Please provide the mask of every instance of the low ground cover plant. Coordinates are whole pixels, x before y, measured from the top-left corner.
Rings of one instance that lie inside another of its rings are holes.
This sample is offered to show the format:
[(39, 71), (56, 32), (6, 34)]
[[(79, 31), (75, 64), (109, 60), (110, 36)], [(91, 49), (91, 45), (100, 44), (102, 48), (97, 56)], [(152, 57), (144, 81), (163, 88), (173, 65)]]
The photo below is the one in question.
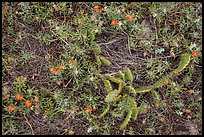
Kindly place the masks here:
[(202, 4), (187, 2), (133, 2), (2, 2), (2, 126), (2, 134), (7, 135), (39, 134), (52, 135), (108, 135), (141, 135), (152, 134), (156, 135), (197, 134), (202, 134), (202, 91), (202, 45)]

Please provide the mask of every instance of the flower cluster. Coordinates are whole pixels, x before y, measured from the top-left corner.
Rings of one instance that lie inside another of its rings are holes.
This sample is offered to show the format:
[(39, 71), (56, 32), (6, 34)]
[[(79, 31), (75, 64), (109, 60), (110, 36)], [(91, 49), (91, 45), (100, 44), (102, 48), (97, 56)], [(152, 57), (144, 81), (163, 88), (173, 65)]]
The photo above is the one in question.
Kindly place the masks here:
[(198, 50), (201, 48), (198, 47), (197, 49), (193, 51), (192, 56), (193, 57), (195, 57), (199, 55)]
[[(25, 102), (25, 106), (28, 108), (32, 108), (30, 107), (34, 104), (29, 100), (26, 100)], [(17, 101), (20, 101), (24, 99), (24, 96), (18, 93), (18, 94), (15, 95)], [(35, 105), (34, 103), (35, 107), (39, 107), (39, 102), (40, 102), (37, 96), (35, 96), (34, 99)], [(9, 113), (10, 112), (14, 112), (12, 111), (16, 110), (16, 107), (12, 105), (11, 104), (8, 108)]]
[(194, 57), (198, 56), (198, 51), (196, 49), (194, 52), (193, 50), (192, 57)]
[(98, 13), (102, 13), (102, 12), (99, 7), (100, 6), (94, 6), (93, 9)]
[[(114, 20), (111, 21), (111, 25), (113, 26), (118, 25), (120, 26), (123, 25), (122, 21), (118, 21), (114, 19)], [(131, 14), (127, 14), (126, 13), (125, 18), (129, 21), (133, 20), (133, 16)], [(99, 6), (95, 6), (94, 5), (93, 10), (98, 13), (102, 13), (102, 10), (100, 10)], [(122, 12), (126, 12), (127, 8), (125, 7), (116, 11), (118, 12), (116, 13), (120, 14)], [(105, 6), (103, 10), (106, 11), (107, 11), (107, 7), (108, 9), (107, 5), (106, 8)], [(93, 16), (94, 20), (96, 20), (96, 16), (95, 15)]]
[(75, 63), (74, 60), (70, 60), (69, 62), (70, 68), (73, 68)]
[(85, 108), (84, 112), (89, 113), (90, 113), (94, 110), (91, 108)]
[(55, 74), (57, 71), (58, 73), (62, 70), (60, 69), (64, 69), (66, 67), (62, 65), (60, 65), (57, 70), (55, 67), (52, 67), (50, 70), (51, 74)]

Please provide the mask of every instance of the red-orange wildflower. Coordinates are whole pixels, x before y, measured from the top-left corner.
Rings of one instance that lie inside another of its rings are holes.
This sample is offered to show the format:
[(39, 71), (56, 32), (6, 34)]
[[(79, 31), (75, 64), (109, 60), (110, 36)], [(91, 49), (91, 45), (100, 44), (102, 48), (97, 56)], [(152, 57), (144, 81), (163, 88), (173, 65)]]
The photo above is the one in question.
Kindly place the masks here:
[(94, 110), (91, 108), (86, 108), (84, 111), (87, 113), (90, 113)]
[(113, 26), (117, 24), (117, 21), (116, 20), (112, 20), (111, 25)]
[(23, 95), (19, 94), (16, 94), (15, 96), (17, 100), (22, 100), (23, 99)]
[(70, 67), (71, 68), (75, 67), (74, 66), (74, 60), (71, 60), (69, 61)]
[(192, 57), (194, 57), (198, 56), (198, 51), (196, 49), (194, 52), (193, 50)]
[(28, 100), (26, 100), (25, 104), (28, 109), (29, 106), (30, 108), (32, 104), (33, 103)]
[(126, 19), (128, 20), (132, 20), (132, 16), (130, 14), (126, 14)]
[(58, 68), (58, 70), (64, 69), (66, 67), (62, 65), (61, 64)]
[(100, 6), (94, 6), (94, 9), (97, 13), (101, 13), (102, 12), (99, 7)]
[(52, 67), (50, 70), (51, 74), (55, 74), (56, 70), (57, 71), (55, 67)]
[(11, 112), (15, 110), (15, 107), (13, 106), (9, 106), (8, 110)]

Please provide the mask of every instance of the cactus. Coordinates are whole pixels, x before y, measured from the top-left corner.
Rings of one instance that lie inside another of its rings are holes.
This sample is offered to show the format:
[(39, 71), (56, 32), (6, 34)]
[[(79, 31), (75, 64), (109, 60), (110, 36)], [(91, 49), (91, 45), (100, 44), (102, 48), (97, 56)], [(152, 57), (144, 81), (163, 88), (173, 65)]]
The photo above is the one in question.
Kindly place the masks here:
[(190, 60), (191, 54), (185, 53), (183, 54), (181, 54), (180, 59), (179, 65), (178, 65), (177, 69), (174, 70), (173, 73), (177, 74), (183, 70), (184, 68), (185, 70), (185, 67), (189, 64)]
[(109, 75), (105, 75), (105, 78), (110, 80), (115, 83), (119, 83), (118, 84), (123, 82), (122, 79), (114, 77), (114, 76)]
[(99, 69), (100, 69), (102, 64), (100, 59), (99, 56), (96, 56), (96, 61)]
[(100, 45), (99, 47), (96, 43), (95, 46), (93, 49), (93, 51), (96, 56), (100, 55), (102, 51), (101, 50)]
[(149, 85), (151, 86), (146, 86), (138, 88), (135, 89), (135, 92), (138, 93), (143, 93), (151, 91), (153, 88), (153, 86)]
[(132, 73), (128, 67), (126, 67), (125, 70), (125, 78), (126, 80), (130, 80), (132, 82), (133, 81), (133, 77)]
[(135, 107), (134, 109), (133, 107), (132, 114), (132, 119), (135, 121), (136, 120), (140, 110), (140, 107)]
[[(107, 107), (104, 111), (98, 118), (100, 118), (107, 114), (110, 109), (110, 106), (112, 103), (115, 108), (110, 112), (112, 116), (118, 117), (122, 117), (126, 111), (127, 115), (120, 127), (120, 130), (123, 130), (127, 125), (131, 118), (136, 121), (138, 114), (145, 113), (146, 113), (147, 104), (143, 102), (142, 103), (139, 107), (138, 107), (136, 102), (134, 98), (128, 94), (124, 94), (122, 95), (120, 94), (124, 92), (122, 91), (126, 91), (131, 93), (135, 96), (138, 92), (139, 93), (151, 92), (152, 98), (153, 96), (155, 106), (158, 107), (159, 105), (160, 99), (159, 94), (153, 89), (156, 89), (166, 85), (170, 83), (173, 76), (178, 76), (176, 75), (180, 72), (189, 64), (190, 60), (190, 54), (185, 53), (181, 55), (179, 64), (177, 68), (175, 70), (159, 79), (158, 81), (151, 85), (135, 88), (132, 85), (133, 77), (132, 73), (128, 67), (125, 68), (125, 75), (123, 72), (119, 71), (118, 73), (119, 77), (115, 77), (110, 75), (105, 75), (105, 81), (103, 77), (103, 82), (108, 93), (104, 101), (108, 103)], [(115, 83), (119, 85), (117, 90), (113, 90), (110, 81)], [(126, 80), (131, 81), (131, 83), (126, 83)]]
[(111, 110), (111, 115), (115, 117), (122, 117), (125, 111), (126, 110), (116, 107), (118, 108), (115, 108), (112, 112)]
[(136, 95), (136, 91), (135, 91), (134, 87), (130, 86), (125, 86), (124, 88), (128, 91), (134, 94), (135, 95)]
[(113, 90), (112, 87), (112, 86), (109, 80), (103, 80), (104, 85), (106, 89), (107, 93), (109, 93)]
[(119, 89), (120, 93), (123, 87), (124, 83), (122, 80), (121, 83), (119, 83), (118, 91)]
[(158, 108), (159, 106), (160, 98), (158, 93), (154, 90), (152, 90), (151, 93), (152, 96), (154, 101), (155, 107)]
[(126, 126), (130, 120), (132, 114), (132, 110), (129, 110), (127, 115), (125, 119), (121, 125), (120, 128), (120, 130), (123, 130)]
[(101, 62), (106, 65), (109, 66), (111, 65), (110, 61), (104, 57), (100, 57)]
[(125, 80), (125, 75), (122, 71), (118, 71), (118, 74), (121, 79)]
[[(105, 99), (105, 102), (113, 102), (118, 100), (116, 99), (118, 99), (122, 96), (118, 94), (121, 92), (117, 90), (114, 90), (109, 93), (108, 94)], [(119, 95), (119, 96), (118, 97), (118, 95)]]
[(108, 104), (108, 105), (104, 111), (99, 117), (98, 115), (98, 118), (102, 118), (109, 110), (110, 108), (110, 104)]

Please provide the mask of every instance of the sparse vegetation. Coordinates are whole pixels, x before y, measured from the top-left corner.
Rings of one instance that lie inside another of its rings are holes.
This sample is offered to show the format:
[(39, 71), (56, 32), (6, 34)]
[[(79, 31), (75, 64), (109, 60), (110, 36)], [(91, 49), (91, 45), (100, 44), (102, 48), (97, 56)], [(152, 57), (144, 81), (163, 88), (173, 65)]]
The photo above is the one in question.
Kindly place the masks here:
[(50, 135), (116, 135), (120, 134), (127, 135), (140, 135), (151, 134), (155, 135), (202, 134), (202, 45), (202, 3), (178, 2), (88, 2), (2, 2), (2, 126), (2, 135), (11, 135), (41, 134)]

